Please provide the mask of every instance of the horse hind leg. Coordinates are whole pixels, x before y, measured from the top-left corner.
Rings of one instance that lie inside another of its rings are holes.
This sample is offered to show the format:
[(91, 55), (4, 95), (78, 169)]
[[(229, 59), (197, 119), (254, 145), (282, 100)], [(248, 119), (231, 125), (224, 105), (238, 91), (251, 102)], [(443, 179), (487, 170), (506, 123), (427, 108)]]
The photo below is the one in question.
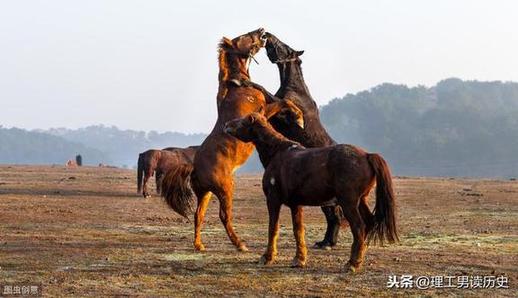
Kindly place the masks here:
[(151, 171), (146, 171), (144, 176), (143, 183), (142, 194), (144, 198), (146, 198), (150, 197), (149, 192), (148, 194), (147, 184), (150, 177), (152, 176), (153, 172)]
[(156, 190), (157, 194), (160, 195), (161, 193), (161, 183), (162, 173), (160, 172), (156, 172), (155, 174)]
[(370, 235), (369, 234), (374, 226), (374, 217), (368, 206), (367, 201), (368, 195), (366, 195), (361, 198), (359, 206), (359, 210), (364, 223), (365, 223), (366, 227), (366, 235)]
[(355, 198), (357, 199), (349, 200), (339, 199), (342, 210), (344, 215), (348, 221), (353, 235), (353, 243), (351, 249), (350, 259), (348, 263), (349, 265), (349, 270), (352, 272), (356, 272), (360, 268), (362, 263), (364, 259), (364, 255), (366, 250), (366, 227), (359, 209), (359, 204), (358, 200), (362, 201), (359, 196)]
[(240, 251), (248, 251), (248, 249), (243, 241), (242, 242), (234, 230), (232, 223), (232, 210), (233, 192), (232, 194), (233, 184), (231, 180), (229, 185), (221, 189), (216, 193), (215, 193), (219, 200), (220, 204), (220, 211), (219, 213), (220, 219), (226, 230), (228, 236), (233, 245)]
[(201, 228), (202, 228), (205, 215), (211, 196), (211, 192), (207, 192), (202, 194), (196, 194), (197, 198), (197, 207), (194, 220), (195, 228), (194, 244), (195, 250), (200, 251), (205, 251), (205, 248), (202, 242), (201, 237)]

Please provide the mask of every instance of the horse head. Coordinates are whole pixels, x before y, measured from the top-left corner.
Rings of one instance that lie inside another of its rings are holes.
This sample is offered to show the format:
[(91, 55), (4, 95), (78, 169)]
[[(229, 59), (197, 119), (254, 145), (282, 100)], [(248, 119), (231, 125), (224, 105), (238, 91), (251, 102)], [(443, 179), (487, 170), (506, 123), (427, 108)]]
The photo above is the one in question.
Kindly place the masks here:
[[(238, 86), (242, 85), (242, 81), (250, 80), (248, 69), (250, 61), (259, 50), (266, 44), (265, 31), (262, 27), (256, 30), (239, 36), (233, 39), (223, 37), (219, 45), (219, 66), (220, 70), (219, 77), (220, 82), (231, 82)], [(223, 98), (225, 94), (225, 88), (221, 89), (218, 93), (218, 98)]]
[(266, 43), (265, 47), (267, 51), (267, 55), (269, 59), (272, 63), (284, 63), (294, 61), (301, 61), (298, 57), (302, 55), (305, 51), (298, 51), (293, 49), (286, 44), (281, 41), (274, 35), (268, 32), (267, 31), (264, 35), (266, 39)]
[(239, 36), (233, 39), (223, 37), (220, 44), (220, 48), (228, 53), (234, 54), (246, 58), (252, 58), (261, 48), (265, 46), (266, 42), (265, 31), (262, 27), (258, 29)]
[(257, 132), (257, 128), (269, 127), (266, 117), (265, 117), (259, 113), (252, 113), (244, 117), (231, 120), (225, 123), (224, 132), (244, 142), (250, 142), (258, 137)]

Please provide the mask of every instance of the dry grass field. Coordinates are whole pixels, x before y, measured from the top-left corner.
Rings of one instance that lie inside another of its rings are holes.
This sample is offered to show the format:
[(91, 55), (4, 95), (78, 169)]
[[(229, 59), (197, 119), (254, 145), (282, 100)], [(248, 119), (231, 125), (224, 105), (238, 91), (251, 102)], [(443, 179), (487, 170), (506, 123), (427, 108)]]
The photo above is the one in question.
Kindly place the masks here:
[[(215, 296), (429, 296), (518, 296), (518, 182), (513, 180), (486, 180), (435, 178), (395, 178), (401, 243), (384, 247), (372, 246), (368, 249), (364, 269), (355, 274), (348, 274), (344, 268), (350, 251), (351, 235), (348, 228), (341, 229), (339, 246), (330, 251), (309, 249), (307, 268), (295, 269), (289, 267), (295, 249), (288, 208), (282, 208), (278, 262), (272, 266), (262, 267), (257, 262), (266, 245), (267, 213), (258, 175), (237, 177), (234, 206), (234, 222), (238, 233), (246, 242), (251, 252), (239, 253), (231, 245), (219, 220), (217, 199), (212, 200), (203, 234), (207, 252), (195, 253), (192, 246), (193, 225), (167, 208), (160, 198), (144, 199), (136, 195), (136, 179), (134, 171), (118, 169), (86, 167), (74, 169), (37, 166), (0, 166), (0, 284), (41, 284), (43, 296), (185, 296), (192, 297)], [(509, 289), (408, 289), (386, 288), (389, 276), (403, 274), (418, 276), (506, 276), (509, 280)], [(309, 208), (305, 209), (306, 239), (308, 245), (320, 240), (324, 232), (324, 218), (319, 208)]]

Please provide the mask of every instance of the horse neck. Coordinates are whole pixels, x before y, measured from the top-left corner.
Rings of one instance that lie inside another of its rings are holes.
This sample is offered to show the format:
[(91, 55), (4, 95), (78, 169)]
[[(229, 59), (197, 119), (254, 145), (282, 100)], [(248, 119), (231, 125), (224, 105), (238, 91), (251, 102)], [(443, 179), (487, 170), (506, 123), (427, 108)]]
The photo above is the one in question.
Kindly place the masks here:
[[(281, 82), (280, 87), (276, 94), (279, 97), (284, 98), (288, 92), (293, 92), (303, 98), (313, 101), (307, 85), (305, 83), (300, 62), (301, 61), (291, 61), (293, 62), (279, 63), (278, 66), (280, 74), (280, 80)], [(288, 136), (308, 147), (318, 147), (334, 145), (336, 143), (323, 127), (317, 113), (315, 121), (306, 121), (306, 126), (302, 132), (297, 128), (293, 130), (296, 131)]]
[(258, 137), (253, 141), (259, 155), (262, 164), (265, 169), (277, 153), (281, 151), (294, 145), (301, 145), (298, 143), (290, 140), (274, 130), (272, 127), (262, 127)]
[(220, 83), (225, 81), (236, 80), (240, 81), (245, 80), (250, 80), (250, 77), (248, 69), (248, 62), (249, 58), (240, 57), (236, 54), (228, 52), (224, 49), (220, 49), (219, 58), (219, 79)]
[(305, 95), (311, 97), (308, 87), (305, 83), (303, 75), (301, 66), (299, 61), (291, 61), (293, 62), (277, 63), (280, 75), (280, 87), (276, 95), (281, 97), (289, 91), (294, 91), (301, 95)]

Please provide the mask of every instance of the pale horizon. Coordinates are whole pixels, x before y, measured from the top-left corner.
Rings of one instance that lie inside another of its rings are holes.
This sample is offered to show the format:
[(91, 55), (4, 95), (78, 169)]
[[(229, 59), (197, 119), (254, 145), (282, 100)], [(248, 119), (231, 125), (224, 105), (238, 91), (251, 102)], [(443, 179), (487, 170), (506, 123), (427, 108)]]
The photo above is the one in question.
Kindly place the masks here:
[[(10, 125), (5, 125), (0, 122), (0, 127), (7, 128), (16, 128), (28, 130), (33, 131), (44, 131), (54, 129), (69, 129), (74, 130), (81, 129), (93, 126), (115, 127), (120, 130), (126, 130), (143, 131), (147, 133), (154, 131), (158, 133), (165, 133), (169, 132), (176, 133), (180, 133), (188, 135), (203, 134), (209, 134), (212, 127), (206, 131), (187, 131), (151, 129), (145, 129), (122, 127), (118, 125), (109, 123), (100, 123), (92, 123), (80, 126), (59, 126), (37, 127), (25, 127)], [(382, 82), (363, 90), (359, 90), (355, 92), (349, 92), (344, 94), (340, 96), (334, 97), (322, 104), (319, 104), (319, 108), (327, 104), (331, 101), (335, 99), (340, 99), (350, 94), (356, 95), (354, 94), (360, 93), (364, 91), (368, 91), (375, 87), (385, 83), (397, 85), (401, 84), (407, 86), (408, 88), (412, 88), (420, 86), (423, 86), (427, 88), (434, 86), (441, 81), (448, 79), (460, 79), (464, 81), (470, 81), (493, 82), (500, 81), (503, 83), (518, 83), (518, 81), (505, 81), (497, 80), (485, 81), (473, 79), (474, 80), (455, 77), (447, 77), (436, 82), (430, 85), (418, 84), (414, 85), (410, 85), (402, 83), (386, 82)]]
[[(342, 1), (321, 1), (318, 6), (311, 3), (263, 1), (228, 1), (225, 6), (208, 1), (197, 1), (180, 5), (167, 1), (157, 1), (144, 5), (138, 1), (90, 1), (81, 3), (64, 1), (35, 1), (30, 4), (6, 0), (0, 4), (0, 26), (8, 29), (0, 31), (0, 126), (30, 129), (43, 129), (63, 127), (74, 129), (98, 124), (142, 131), (208, 133), (216, 120), (217, 64), (217, 43), (222, 36), (233, 37), (263, 27), (297, 50), (304, 50), (303, 67), (306, 82), (317, 104), (322, 106), (334, 98), (369, 89), (382, 83), (432, 86), (444, 79), (454, 77), (466, 80), (491, 81), (518, 81), (518, 36), (516, 32), (518, 3), (511, 1), (462, 1), (380, 1), (365, 3)], [(252, 80), (263, 85), (272, 92), (276, 92), (279, 82), (277, 67), (270, 63), (263, 49), (256, 57), (260, 64), (252, 63), (250, 69)]]

